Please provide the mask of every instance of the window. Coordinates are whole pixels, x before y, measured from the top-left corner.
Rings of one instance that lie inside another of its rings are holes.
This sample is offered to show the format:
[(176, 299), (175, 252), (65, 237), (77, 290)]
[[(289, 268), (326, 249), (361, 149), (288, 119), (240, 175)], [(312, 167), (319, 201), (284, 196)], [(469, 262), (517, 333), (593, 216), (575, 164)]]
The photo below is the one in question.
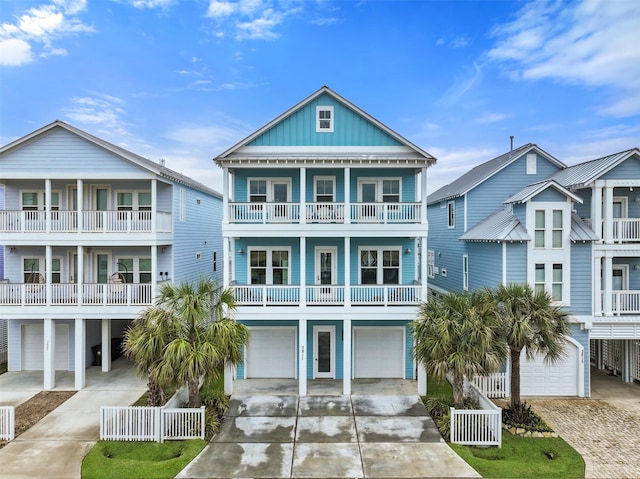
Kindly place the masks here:
[(383, 202), (390, 203), (395, 203), (400, 202), (401, 178), (369, 178), (363, 177), (358, 179), (358, 189), (359, 201), (365, 203)]
[(151, 283), (152, 275), (151, 258), (116, 258), (116, 270), (123, 275), (126, 283), (138, 283), (147, 284)]
[(551, 294), (554, 301), (563, 301), (563, 264), (552, 264), (552, 283)]
[(383, 192), (382, 201), (386, 203), (395, 203), (400, 202), (400, 181), (396, 179), (392, 179), (390, 180), (383, 180)]
[(217, 270), (217, 252), (214, 251), (213, 254), (213, 272), (216, 272)]
[[(46, 204), (45, 191), (23, 191), (21, 196), (22, 202), (21, 207), (23, 211), (32, 211), (43, 210)], [(51, 205), (50, 209), (53, 211), (58, 211), (60, 202), (60, 191), (51, 191)]]
[(535, 210), (535, 242), (534, 246), (537, 248), (545, 248), (545, 210)]
[(539, 263), (535, 265), (535, 281), (534, 288), (536, 292), (544, 291), (545, 287), (545, 265)]
[(529, 175), (535, 175), (537, 170), (537, 155), (534, 153), (529, 153), (526, 157), (526, 174)]
[(553, 210), (552, 215), (552, 248), (563, 248), (563, 210)]
[[(396, 249), (364, 249), (360, 251), (360, 284), (399, 284), (400, 280), (400, 248)], [(382, 263), (378, 260), (382, 257)]]
[[(536, 292), (547, 290), (551, 295), (553, 301), (562, 302), (564, 297), (564, 291), (563, 264), (559, 263), (546, 264), (542, 263), (537, 263), (535, 267), (534, 288)], [(550, 274), (547, 274), (547, 269), (550, 269)], [(550, 284), (547, 283), (547, 279), (550, 279)]]
[(430, 279), (435, 277), (435, 252), (432, 250), (428, 250), (427, 253), (427, 275)]
[(116, 199), (117, 203), (116, 207), (118, 211), (151, 211), (151, 192), (121, 192), (116, 193)]
[(290, 253), (288, 249), (283, 249), (279, 248), (269, 249), (261, 249), (249, 250), (249, 257), (250, 279), (251, 284), (264, 284), (285, 285), (289, 284), (289, 259)]
[[(45, 258), (33, 257), (30, 258), (26, 257), (23, 260), (23, 277), (24, 283), (44, 283), (46, 274), (45, 267), (41, 268), (40, 265), (45, 265)], [(52, 283), (61, 283), (61, 259), (53, 257), (52, 260), (52, 275), (51, 279)]]
[(335, 202), (335, 177), (326, 178), (320, 177), (315, 178), (315, 202)]
[(316, 132), (334, 132), (334, 123), (333, 106), (316, 106)]
[(463, 255), (463, 263), (462, 267), (463, 277), (463, 290), (468, 291), (469, 287), (469, 266), (468, 255), (464, 254), (466, 255)]
[(22, 210), (27, 211), (35, 211), (39, 209), (38, 192), (22, 192)]
[(129, 192), (117, 192), (117, 211), (133, 211), (133, 193)]
[(291, 178), (269, 178), (267, 179), (249, 179), (249, 202), (254, 203), (263, 203), (267, 202), (282, 203), (286, 203), (291, 201), (290, 195), (291, 187)]
[(260, 202), (267, 202), (267, 180), (249, 180), (249, 201), (253, 203)]
[(455, 226), (455, 203), (454, 201), (450, 201), (447, 205), (448, 217), (448, 227), (450, 228), (454, 228)]

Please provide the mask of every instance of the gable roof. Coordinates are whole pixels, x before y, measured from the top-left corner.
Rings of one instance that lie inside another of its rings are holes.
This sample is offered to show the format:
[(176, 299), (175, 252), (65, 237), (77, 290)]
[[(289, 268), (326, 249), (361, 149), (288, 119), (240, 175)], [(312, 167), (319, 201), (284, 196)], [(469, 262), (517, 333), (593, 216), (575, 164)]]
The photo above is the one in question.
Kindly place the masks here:
[(553, 180), (567, 188), (578, 188), (587, 185), (596, 179), (620, 164), (635, 154), (640, 157), (640, 151), (637, 147), (617, 153), (568, 167), (551, 175), (549, 179)]
[[(431, 155), (406, 139), (355, 105), (326, 86), (324, 86), (296, 104), (266, 124), (213, 159), (218, 163), (232, 157), (235, 159), (240, 159), (245, 158), (239, 150), (248, 145), (254, 140), (319, 97), (326, 94), (381, 130), (398, 142), (413, 151), (413, 153), (427, 162), (427, 166), (434, 164), (437, 160)], [(316, 155), (308, 154), (309, 158), (321, 159), (328, 155), (324, 154)], [(396, 155), (390, 155), (390, 159)], [(300, 157), (299, 153), (296, 157)]]
[(488, 242), (508, 241), (513, 242), (528, 241), (531, 239), (522, 223), (512, 214), (511, 206), (505, 206), (490, 215), (490, 216), (479, 222), (462, 235), (459, 239), (465, 241)]
[(427, 197), (427, 204), (431, 204), (461, 196), (465, 194), (494, 175), (498, 172), (529, 152), (534, 151), (548, 160), (561, 168), (566, 168), (564, 164), (534, 144), (528, 143), (508, 152), (503, 154), (493, 159), (476, 166), (449, 184), (442, 187)]
[(527, 186), (520, 191), (513, 195), (504, 202), (505, 204), (512, 203), (514, 204), (523, 203), (529, 200), (549, 188), (554, 188), (562, 194), (569, 197), (574, 201), (580, 203), (584, 202), (580, 198), (568, 190), (552, 180), (545, 180)]
[(88, 133), (60, 120), (55, 121), (16, 140), (4, 146), (0, 147), (0, 159), (11, 152), (29, 144), (49, 134), (57, 129), (63, 129), (84, 139), (132, 163), (157, 175), (191, 187), (216, 197), (223, 198), (219, 192), (167, 167), (104, 140)]

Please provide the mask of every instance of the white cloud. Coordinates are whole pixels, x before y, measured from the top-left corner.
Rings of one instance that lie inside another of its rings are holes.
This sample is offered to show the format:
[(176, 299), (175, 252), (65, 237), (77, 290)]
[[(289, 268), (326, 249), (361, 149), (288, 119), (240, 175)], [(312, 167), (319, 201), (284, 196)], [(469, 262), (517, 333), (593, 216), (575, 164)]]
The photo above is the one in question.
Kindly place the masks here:
[(128, 130), (128, 126), (123, 118), (126, 114), (124, 101), (116, 97), (105, 94), (97, 94), (93, 96), (76, 97), (71, 99), (71, 105), (63, 110), (72, 123), (83, 129), (87, 124), (98, 128), (100, 133), (108, 140), (120, 144), (124, 141), (126, 137), (131, 137), (131, 133)]
[(54, 55), (67, 55), (67, 49), (53, 46), (54, 42), (70, 35), (94, 32), (93, 27), (84, 24), (75, 16), (83, 11), (86, 7), (86, 2), (82, 0), (54, 0), (49, 4), (31, 8), (16, 16), (15, 23), (5, 23), (0, 26), (0, 42), (3, 46), (0, 50), (0, 65), (19, 66), (33, 61), (34, 53), (41, 57), (46, 57)]
[(9, 39), (5, 40), (0, 40), (0, 65), (9, 66), (20, 66), (32, 61), (32, 55), (31, 46), (26, 41), (19, 39)]
[(325, 26), (337, 24), (341, 20), (335, 17), (320, 17), (320, 18), (313, 19), (311, 23), (318, 26)]
[(211, 0), (208, 7), (207, 12), (207, 16), (211, 18), (216, 18), (229, 16), (236, 11), (236, 6), (237, 4), (225, 1)]
[(142, 9), (145, 8), (151, 8), (149, 9), (159, 8), (164, 9), (176, 2), (173, 0), (133, 0), (132, 5), (136, 8)]
[(474, 167), (495, 157), (501, 153), (493, 148), (466, 148), (457, 150), (448, 148), (436, 147), (430, 147), (425, 149), (438, 160), (436, 164), (428, 170), (428, 193), (430, 194), (453, 181)]
[(511, 78), (533, 80), (548, 79), (591, 87), (605, 87), (610, 97), (599, 108), (600, 113), (613, 116), (626, 116), (640, 113), (640, 50), (637, 46), (640, 42), (640, 2), (631, 1), (587, 0), (569, 3), (558, 1), (536, 0), (525, 5), (512, 22), (494, 28), (492, 34), (496, 39), (495, 45), (488, 53), (489, 58), (504, 63), (513, 70)]
[(236, 24), (238, 31), (236, 38), (239, 39), (257, 39), (270, 40), (279, 37), (279, 35), (273, 31), (274, 27), (281, 23), (283, 16), (270, 8), (262, 13), (262, 16), (246, 22), (240, 22)]
[(476, 123), (485, 124), (493, 123), (501, 121), (510, 117), (510, 115), (503, 113), (487, 113), (476, 119)]

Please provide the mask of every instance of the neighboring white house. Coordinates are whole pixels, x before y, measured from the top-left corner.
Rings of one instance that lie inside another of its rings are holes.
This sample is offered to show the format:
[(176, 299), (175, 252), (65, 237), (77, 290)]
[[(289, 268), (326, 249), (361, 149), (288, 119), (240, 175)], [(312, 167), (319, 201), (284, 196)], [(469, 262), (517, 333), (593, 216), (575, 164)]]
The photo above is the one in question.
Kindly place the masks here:
[[(427, 235), (426, 198), (427, 168), (437, 160), (327, 87), (323, 87), (214, 159), (224, 172), (223, 195), (224, 285), (233, 287), (239, 305), (236, 318), (250, 328), (251, 333), (244, 360), (236, 369), (235, 378), (298, 378), (300, 395), (306, 394), (308, 380), (324, 378), (343, 380), (343, 394), (350, 394), (352, 378), (424, 378), (412, 358), (413, 341), (408, 324), (415, 319), (418, 302), (427, 298), (426, 267)], [(233, 384), (228, 379), (225, 387), (229, 393)]]
[(8, 321), (9, 371), (42, 370), (44, 389), (55, 387), (56, 370), (75, 371), (75, 387), (80, 390), (85, 384), (85, 371), (96, 359), (96, 346), (101, 348), (100, 362), (103, 371), (110, 371), (112, 358), (119, 356), (120, 337), (130, 321), (154, 301), (160, 282), (178, 282), (206, 277), (222, 280), (221, 195), (197, 182), (165, 167), (98, 138), (60, 121), (56, 121), (0, 148), (0, 182), (4, 187), (5, 208), (0, 213), (0, 244), (4, 245), (5, 279), (0, 285), (0, 321)]

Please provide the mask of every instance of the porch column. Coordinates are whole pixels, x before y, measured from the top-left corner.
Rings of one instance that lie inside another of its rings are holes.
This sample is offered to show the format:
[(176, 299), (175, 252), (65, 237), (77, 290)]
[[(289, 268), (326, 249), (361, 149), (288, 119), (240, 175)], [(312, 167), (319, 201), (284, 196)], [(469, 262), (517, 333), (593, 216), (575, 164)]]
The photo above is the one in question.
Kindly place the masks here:
[(75, 341), (74, 355), (75, 361), (74, 360), (75, 378), (75, 389), (80, 390), (85, 387), (86, 371), (86, 320), (84, 319), (76, 318), (74, 331)]
[(300, 256), (299, 260), (300, 270), (300, 280), (299, 303), (301, 307), (306, 307), (306, 259), (306, 237), (301, 236), (299, 241), (300, 245)]
[(224, 369), (224, 395), (231, 395), (233, 392), (233, 384), (235, 369), (233, 365), (226, 363)]
[(52, 248), (50, 244), (45, 247), (45, 292), (46, 303), (49, 307), (52, 302), (52, 265)]
[(78, 178), (76, 188), (76, 194), (77, 212), (76, 210), (77, 218), (77, 232), (82, 234), (83, 228), (83, 219), (84, 221), (83, 212), (84, 208), (83, 191), (83, 180), (79, 179)]
[(604, 268), (602, 278), (603, 276), (604, 283), (603, 313), (604, 316), (613, 316), (612, 307), (612, 258), (609, 253), (606, 253), (604, 259)]
[(51, 231), (51, 215), (50, 213), (52, 209), (51, 206), (51, 179), (45, 179), (45, 203), (44, 207), (45, 219), (45, 232), (48, 233)]
[(43, 322), (44, 324), (44, 342), (43, 346), (44, 350), (44, 389), (49, 390), (53, 389), (55, 385), (55, 320), (46, 317)]
[(84, 279), (84, 248), (78, 244), (76, 253), (77, 255), (77, 273), (76, 277), (77, 293), (77, 304), (82, 306), (83, 300), (83, 295), (84, 287), (83, 289)]
[(152, 302), (158, 293), (158, 282), (157, 277), (159, 273), (158, 256), (158, 247), (154, 245), (150, 247), (151, 253), (151, 269), (152, 273), (151, 280), (151, 295), (150, 299)]
[(352, 323), (351, 319), (344, 319), (343, 322), (343, 395), (351, 395), (352, 360)]
[(298, 327), (299, 338), (298, 339), (298, 346), (299, 354), (298, 352), (299, 362), (298, 366), (299, 392), (300, 396), (307, 396), (307, 353), (306, 349), (307, 343), (307, 319), (300, 319)]
[(157, 219), (157, 207), (158, 203), (157, 192), (157, 181), (155, 178), (151, 180), (151, 230), (154, 234), (158, 232)]
[(622, 368), (621, 375), (623, 381), (628, 383), (633, 382), (632, 373), (632, 362), (633, 358), (632, 351), (632, 340), (623, 340), (622, 349)]
[(595, 340), (596, 350), (596, 366), (598, 370), (600, 370), (604, 369), (604, 363), (602, 351), (602, 339), (597, 339), (599, 340)]
[(344, 220), (345, 224), (351, 224), (351, 214), (350, 183), (350, 168), (345, 166), (344, 171), (344, 200), (345, 204), (344, 209), (345, 207), (344, 216)]
[(427, 168), (425, 167), (421, 169), (421, 203), (420, 220), (422, 224), (427, 224)]
[(594, 316), (602, 316), (603, 312), (602, 299), (603, 284), (602, 275), (602, 257), (596, 256), (593, 260), (593, 279), (594, 295), (593, 293), (594, 301)]
[(418, 395), (423, 396), (427, 396), (427, 376), (426, 371), (423, 365), (418, 361), (417, 368), (417, 377)]
[(420, 243), (420, 257), (421, 279), (421, 290), (420, 292), (422, 301), (426, 301), (428, 293), (428, 284), (427, 261), (427, 236), (422, 236)]
[(306, 205), (307, 201), (306, 196), (306, 168), (301, 166), (300, 171), (300, 205), (299, 220), (300, 224), (305, 224), (307, 219), (306, 210)]
[(351, 307), (351, 287), (350, 280), (351, 276), (350, 272), (351, 258), (350, 237), (346, 236), (344, 239), (344, 282), (343, 280), (344, 288), (344, 303), (345, 307)]
[(102, 372), (109, 372), (111, 369), (111, 319), (102, 319), (101, 327), (102, 331), (101, 334), (102, 339), (101, 350), (101, 356)]
[(613, 242), (613, 186), (605, 186), (604, 191), (604, 232), (605, 242), (609, 243)]
[(230, 266), (231, 262), (230, 249), (229, 245), (230, 239), (227, 237), (223, 237), (223, 260), (222, 264), (223, 270), (223, 288), (225, 289), (229, 287), (230, 283)]
[(229, 171), (228, 167), (223, 167), (223, 182), (222, 180), (223, 187), (223, 216), (222, 220), (223, 224), (229, 224), (229, 209), (228, 205), (229, 201)]

